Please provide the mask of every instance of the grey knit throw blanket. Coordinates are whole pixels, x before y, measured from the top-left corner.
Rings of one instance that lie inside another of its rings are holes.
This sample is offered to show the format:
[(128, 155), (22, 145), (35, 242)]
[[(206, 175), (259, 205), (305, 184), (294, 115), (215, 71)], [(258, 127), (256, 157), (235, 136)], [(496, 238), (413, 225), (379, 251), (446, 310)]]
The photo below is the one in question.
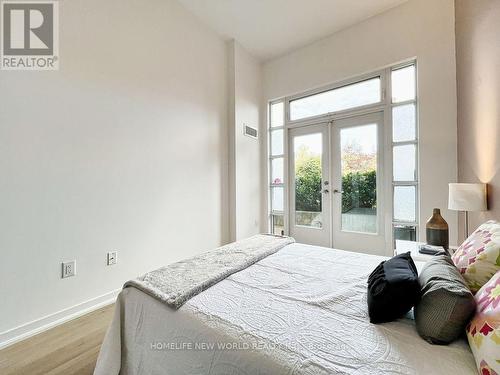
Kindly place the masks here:
[(126, 282), (123, 288), (132, 286), (176, 309), (183, 305), (186, 301), (234, 273), (241, 271), (266, 257), (273, 254), (289, 244), (295, 242), (293, 238), (262, 234), (260, 234), (218, 248), (169, 265), (147, 273), (139, 278)]

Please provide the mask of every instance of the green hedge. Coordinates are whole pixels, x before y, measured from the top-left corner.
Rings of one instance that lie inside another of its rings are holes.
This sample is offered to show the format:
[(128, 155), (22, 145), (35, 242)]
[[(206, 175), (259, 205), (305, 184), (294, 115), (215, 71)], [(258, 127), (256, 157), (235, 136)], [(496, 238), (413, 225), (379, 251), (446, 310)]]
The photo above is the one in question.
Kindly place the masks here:
[(343, 193), (342, 198), (342, 212), (346, 212), (354, 208), (360, 207), (361, 208), (376, 208), (376, 171), (367, 171), (369, 172), (359, 173), (360, 172), (346, 174), (343, 178), (342, 183), (342, 189)]
[(304, 160), (296, 170), (296, 211), (308, 211), (317, 212), (321, 211), (321, 191), (322, 187), (321, 174), (321, 162), (319, 158), (309, 158)]
[[(317, 212), (321, 211), (321, 192), (322, 188), (321, 173), (321, 164), (319, 158), (310, 158), (303, 161), (296, 171), (296, 210)], [(342, 197), (342, 211), (346, 212), (356, 207), (367, 208), (372, 208), (376, 207), (376, 171), (369, 171), (362, 173), (350, 173), (343, 176), (342, 185), (343, 194)]]

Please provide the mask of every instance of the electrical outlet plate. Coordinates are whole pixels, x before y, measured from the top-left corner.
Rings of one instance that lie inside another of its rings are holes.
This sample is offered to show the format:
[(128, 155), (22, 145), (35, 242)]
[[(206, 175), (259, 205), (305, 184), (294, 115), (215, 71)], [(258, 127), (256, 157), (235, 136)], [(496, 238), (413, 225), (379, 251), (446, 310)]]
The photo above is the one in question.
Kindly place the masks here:
[(65, 262), (62, 263), (62, 278), (64, 278), (71, 277), (76, 275), (76, 262), (74, 259), (73, 261)]
[(115, 265), (117, 262), (117, 251), (107, 252), (107, 264), (108, 266)]

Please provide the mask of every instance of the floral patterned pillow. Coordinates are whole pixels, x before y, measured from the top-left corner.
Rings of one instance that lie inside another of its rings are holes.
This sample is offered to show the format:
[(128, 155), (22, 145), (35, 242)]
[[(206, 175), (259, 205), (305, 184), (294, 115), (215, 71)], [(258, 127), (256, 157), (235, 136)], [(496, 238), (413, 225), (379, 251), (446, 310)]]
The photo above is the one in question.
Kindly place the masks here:
[(493, 221), (488, 221), (480, 226), (477, 230), (473, 232), (452, 256), (453, 261), (461, 273), (472, 292), (475, 293), (500, 269), (500, 223)]
[(500, 374), (500, 270), (478, 291), (475, 297), (477, 304), (477, 310), (475, 316), (466, 328), (467, 337), (478, 367), (480, 375), (496, 375)]

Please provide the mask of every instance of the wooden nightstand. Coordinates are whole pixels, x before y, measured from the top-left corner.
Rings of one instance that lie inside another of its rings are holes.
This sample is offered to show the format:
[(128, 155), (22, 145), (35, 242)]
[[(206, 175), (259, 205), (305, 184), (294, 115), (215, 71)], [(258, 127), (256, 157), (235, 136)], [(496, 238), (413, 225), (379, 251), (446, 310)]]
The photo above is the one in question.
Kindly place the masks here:
[[(402, 240), (396, 240), (396, 247), (394, 251), (394, 255), (403, 254), (401, 253), (411, 252), (411, 255), (414, 261), (418, 261), (425, 262), (432, 259), (433, 255), (423, 254), (419, 253), (419, 246), (425, 243), (421, 242), (418, 242)], [(455, 246), (450, 246), (449, 249), (451, 255), (458, 248)]]

